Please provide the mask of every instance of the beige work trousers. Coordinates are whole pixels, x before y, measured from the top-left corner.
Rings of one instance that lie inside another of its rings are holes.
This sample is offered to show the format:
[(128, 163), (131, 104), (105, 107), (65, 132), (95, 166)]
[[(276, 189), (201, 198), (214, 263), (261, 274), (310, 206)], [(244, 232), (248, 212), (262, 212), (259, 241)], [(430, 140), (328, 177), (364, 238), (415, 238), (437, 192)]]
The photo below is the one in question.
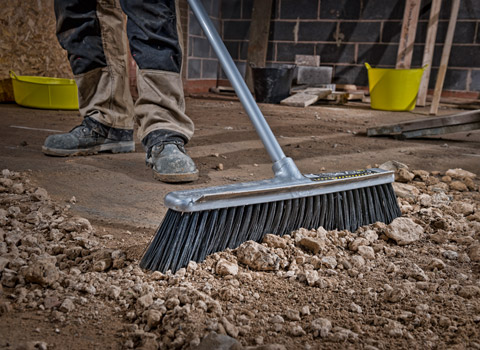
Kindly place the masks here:
[[(125, 17), (118, 0), (98, 0), (97, 5), (97, 14), (101, 29), (103, 46), (107, 63), (106, 67), (98, 68), (83, 74), (76, 75), (75, 79), (78, 87), (80, 113), (82, 117), (88, 116), (107, 126), (122, 129), (133, 129), (136, 122), (138, 127), (137, 136), (141, 140), (152, 131), (159, 130), (168, 130), (183, 134), (188, 141), (192, 136), (194, 131), (194, 125), (192, 121), (185, 113), (185, 104), (181, 74), (173, 72), (154, 70), (137, 70), (137, 80), (138, 98), (134, 104), (130, 91), (128, 75), (128, 43), (125, 27)], [(177, 29), (181, 47), (183, 52), (181, 29), (179, 19), (178, 1), (176, 1), (177, 21)]]

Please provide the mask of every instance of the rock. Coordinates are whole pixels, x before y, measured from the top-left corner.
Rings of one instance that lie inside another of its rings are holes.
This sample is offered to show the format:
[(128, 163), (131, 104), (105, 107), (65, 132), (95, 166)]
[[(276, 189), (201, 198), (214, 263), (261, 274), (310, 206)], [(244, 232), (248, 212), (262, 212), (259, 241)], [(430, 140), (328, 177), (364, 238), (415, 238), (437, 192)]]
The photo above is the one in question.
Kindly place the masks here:
[(274, 324), (283, 323), (285, 322), (283, 317), (279, 315), (276, 315), (274, 316), (269, 319), (269, 322)]
[(395, 173), (395, 181), (406, 183), (412, 181), (415, 176), (414, 174), (410, 172), (405, 168), (399, 168)]
[(5, 258), (7, 257), (0, 256), (0, 274), (5, 269), (9, 262), (9, 259)]
[(221, 276), (225, 276), (229, 275), (236, 276), (238, 273), (238, 265), (225, 259), (221, 259), (217, 262), (216, 269), (216, 273)]
[(113, 285), (112, 285), (108, 287), (107, 292), (107, 296), (115, 300), (119, 298), (121, 294), (121, 288), (117, 286)]
[(428, 265), (427, 269), (430, 270), (435, 270), (433, 269), (442, 270), (444, 269), (446, 265), (445, 264), (442, 260), (434, 258), (433, 258)]
[(283, 238), (277, 235), (271, 234), (266, 234), (263, 240), (263, 243), (267, 244), (269, 247), (276, 248), (284, 249), (287, 248), (287, 241)]
[(22, 270), (22, 274), (27, 282), (35, 283), (39, 284), (43, 286), (52, 286), (56, 282), (57, 282), (60, 276), (60, 270), (56, 266), (56, 258), (46, 253), (42, 254), (44, 255), (36, 256), (37, 255), (32, 256), (29, 266), (24, 270)]
[(394, 161), (388, 161), (380, 165), (379, 168), (384, 170), (395, 171), (399, 169), (407, 169), (408, 171), (408, 167), (406, 164), (396, 161), (392, 160)]
[(238, 341), (233, 338), (226, 335), (217, 334), (216, 332), (211, 332), (204, 338), (202, 340), (199, 345), (191, 348), (191, 350), (210, 350), (214, 349), (219, 350), (228, 350), (241, 349), (241, 345)]
[(156, 328), (155, 327), (159, 324), (161, 320), (163, 315), (160, 311), (156, 310), (148, 310), (146, 316), (147, 324), (150, 329)]
[(480, 296), (480, 288), (476, 286), (472, 285), (468, 285), (470, 286), (462, 286), (458, 291), (458, 295), (466, 299), (470, 299), (475, 297)]
[(468, 178), (472, 178), (472, 179), (476, 177), (476, 174), (470, 172), (462, 169), (461, 168), (457, 168), (455, 169), (450, 169), (446, 171), (445, 175), (450, 177), (452, 178), (461, 179)]
[(319, 281), (320, 277), (317, 270), (307, 270), (304, 275), (308, 285), (310, 286), (314, 286)]
[(468, 250), (468, 255), (471, 261), (478, 262), (480, 262), (480, 244), (478, 243), (471, 245)]
[(310, 328), (313, 333), (314, 337), (320, 337), (324, 338), (328, 336), (332, 328), (332, 324), (331, 323), (328, 319), (322, 318), (318, 318), (314, 320), (310, 323)]
[(331, 269), (335, 269), (338, 264), (336, 258), (333, 256), (325, 256), (320, 259), (322, 265), (326, 266), (326, 267)]
[(468, 191), (468, 187), (463, 182), (459, 181), (452, 181), (449, 185), (450, 190), (453, 191), (465, 192)]
[(67, 313), (72, 311), (75, 309), (75, 305), (73, 301), (72, 300), (67, 298), (67, 299), (64, 300), (59, 309), (61, 311)]
[(291, 321), (299, 321), (301, 320), (300, 316), (300, 312), (298, 310), (288, 309), (287, 310), (285, 314), (286, 318)]
[(137, 299), (137, 304), (144, 309), (148, 308), (152, 303), (153, 305), (153, 298), (152, 294), (148, 293)]
[(325, 246), (325, 241), (321, 239), (317, 238), (309, 237), (304, 237), (298, 242), (298, 246), (299, 246), (304, 249), (313, 253), (314, 254), (316, 254), (322, 250)]
[(239, 333), (239, 332), (238, 328), (228, 321), (226, 317), (222, 317), (221, 320), (221, 322), (224, 328), (228, 335), (234, 338), (238, 337)]
[(358, 254), (364, 258), (368, 260), (374, 260), (375, 258), (375, 253), (373, 248), (369, 246), (363, 246), (363, 245), (358, 247)]
[(399, 183), (394, 181), (393, 186), (393, 187), (397, 196), (397, 197), (401, 198), (410, 199), (415, 199), (420, 193), (420, 191), (414, 186), (407, 184)]
[(356, 303), (352, 302), (350, 305), (350, 309), (352, 312), (359, 313), (359, 314), (363, 313), (363, 312), (362, 308), (358, 305)]
[(363, 237), (358, 237), (349, 243), (349, 248), (350, 250), (355, 252), (358, 251), (359, 246), (368, 246), (370, 242), (365, 238)]
[(0, 301), (0, 316), (6, 314), (11, 313), (13, 310), (13, 308), (10, 302), (6, 301), (2, 301), (1, 303)]
[(11, 191), (16, 194), (23, 194), (25, 191), (24, 187), (22, 183), (16, 183), (11, 186)]
[(46, 201), (50, 199), (50, 198), (47, 191), (43, 188), (38, 187), (32, 195), (32, 198), (38, 201)]
[(407, 245), (419, 240), (424, 231), (422, 227), (414, 222), (411, 218), (399, 217), (394, 220), (393, 222), (386, 226), (385, 235), (390, 238), (394, 240), (399, 245)]
[(292, 336), (297, 337), (303, 336), (307, 334), (306, 333), (300, 325), (293, 324), (292, 323), (288, 329), (287, 328), (287, 333)]
[(473, 213), (474, 213), (475, 209), (474, 205), (470, 203), (463, 202), (457, 201), (455, 201), (450, 204), (451, 209), (456, 213), (465, 216), (467, 216)]
[(365, 259), (360, 255), (353, 255), (351, 258), (351, 262), (353, 266), (358, 268), (359, 267), (363, 267), (365, 264)]
[(44, 302), (44, 307), (47, 309), (51, 309), (59, 306), (62, 304), (59, 298), (55, 295), (53, 295), (45, 297)]
[(442, 252), (442, 256), (450, 260), (456, 260), (458, 257), (458, 253), (455, 251), (450, 250), (446, 250)]
[(257, 243), (253, 241), (247, 241), (238, 248), (236, 250), (238, 261), (250, 267), (251, 269), (259, 271), (275, 271), (279, 269), (280, 257), (276, 254), (272, 252), (267, 248), (262, 245)]
[(417, 265), (413, 263), (409, 269), (407, 270), (407, 274), (408, 276), (413, 278), (418, 281), (428, 281), (429, 279), (425, 272)]

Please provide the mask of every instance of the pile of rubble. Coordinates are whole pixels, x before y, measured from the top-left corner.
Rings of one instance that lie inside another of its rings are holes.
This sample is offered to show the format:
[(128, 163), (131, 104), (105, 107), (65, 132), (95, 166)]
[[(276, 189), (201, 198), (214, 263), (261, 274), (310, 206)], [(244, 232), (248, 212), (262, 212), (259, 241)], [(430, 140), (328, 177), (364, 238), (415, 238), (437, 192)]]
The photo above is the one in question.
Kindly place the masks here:
[[(101, 320), (100, 309), (111, 308), (123, 316), (124, 330), (117, 341), (123, 348), (164, 349), (305, 349), (338, 347), (340, 342), (367, 349), (417, 346), (436, 347), (480, 348), (480, 195), (475, 175), (460, 169), (452, 169), (446, 172), (411, 171), (403, 164), (391, 163), (383, 166), (396, 171), (395, 188), (403, 215), (388, 225), (380, 223), (362, 227), (355, 232), (300, 229), (282, 237), (267, 234), (262, 243), (246, 242), (236, 249), (213, 254), (202, 263), (193, 262), (175, 274), (148, 273), (138, 268), (138, 261), (127, 258), (119, 241), (118, 249), (107, 248), (87, 219), (71, 216), (70, 205), (60, 205), (51, 200), (46, 190), (33, 186), (24, 174), (3, 170), (0, 182), (0, 315), (4, 317), (27, 310), (36, 310), (55, 325), (74, 320), (80, 325), (92, 319)], [(30, 348), (49, 348), (47, 341), (29, 342)], [(18, 339), (18, 344), (6, 344), (14, 348), (25, 340)]]

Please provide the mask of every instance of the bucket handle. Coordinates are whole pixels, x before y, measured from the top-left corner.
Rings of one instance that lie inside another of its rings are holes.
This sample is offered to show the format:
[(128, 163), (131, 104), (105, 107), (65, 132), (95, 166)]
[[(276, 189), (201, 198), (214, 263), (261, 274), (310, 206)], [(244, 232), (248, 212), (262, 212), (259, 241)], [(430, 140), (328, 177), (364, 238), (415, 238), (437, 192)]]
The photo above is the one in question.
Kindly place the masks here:
[(367, 70), (372, 68), (370, 64), (365, 62), (366, 63), (364, 63), (367, 69)]
[(13, 70), (11, 70), (10, 69), (9, 74), (11, 78), (11, 79), (18, 80), (19, 80), (17, 76)]

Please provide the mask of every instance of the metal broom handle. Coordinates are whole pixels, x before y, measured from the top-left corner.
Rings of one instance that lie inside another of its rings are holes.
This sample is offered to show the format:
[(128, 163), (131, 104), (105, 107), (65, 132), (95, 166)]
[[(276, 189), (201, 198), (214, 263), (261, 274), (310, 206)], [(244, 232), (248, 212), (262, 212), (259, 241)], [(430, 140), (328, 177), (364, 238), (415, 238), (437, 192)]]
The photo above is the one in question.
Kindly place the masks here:
[(251, 121), (266, 149), (271, 159), (274, 163), (285, 158), (285, 155), (264, 117), (242, 77), (219, 35), (200, 1), (201, 0), (187, 0), (190, 6), (215, 52), (221, 64), (223, 69), (227, 76)]

